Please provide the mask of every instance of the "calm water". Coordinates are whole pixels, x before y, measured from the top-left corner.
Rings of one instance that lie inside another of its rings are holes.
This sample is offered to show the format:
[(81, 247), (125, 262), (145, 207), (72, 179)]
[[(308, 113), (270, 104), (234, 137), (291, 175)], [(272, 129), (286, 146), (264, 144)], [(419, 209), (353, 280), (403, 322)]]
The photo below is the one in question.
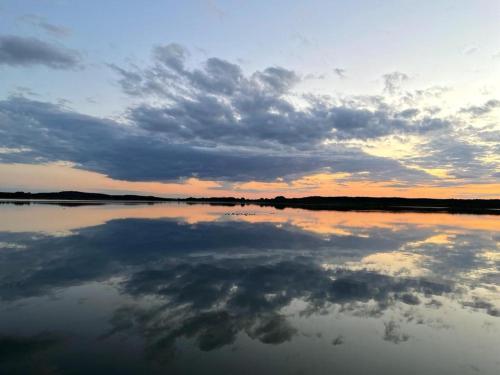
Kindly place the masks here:
[(292, 209), (165, 204), (151, 205), (103, 205), (72, 207), (38, 204), (26, 205), (0, 204), (0, 373), (137, 374), (141, 373), (192, 374), (500, 374), (500, 216), (359, 212), (320, 212)]

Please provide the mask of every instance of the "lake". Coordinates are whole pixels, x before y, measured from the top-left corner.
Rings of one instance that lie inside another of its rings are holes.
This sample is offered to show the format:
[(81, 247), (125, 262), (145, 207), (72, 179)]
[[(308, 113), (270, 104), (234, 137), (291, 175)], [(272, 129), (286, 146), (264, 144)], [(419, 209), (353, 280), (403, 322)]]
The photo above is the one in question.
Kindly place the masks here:
[(500, 216), (427, 213), (354, 212), (320, 211), (286, 208), (166, 203), (156, 204), (101, 204), (89, 205), (0, 203), (0, 373), (11, 374), (166, 374), (500, 374)]

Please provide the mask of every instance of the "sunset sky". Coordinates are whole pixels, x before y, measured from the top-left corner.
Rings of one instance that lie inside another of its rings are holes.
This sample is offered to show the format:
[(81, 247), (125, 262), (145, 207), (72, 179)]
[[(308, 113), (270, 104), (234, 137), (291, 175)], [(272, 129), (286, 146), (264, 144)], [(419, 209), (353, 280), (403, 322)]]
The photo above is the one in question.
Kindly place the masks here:
[(224, 1), (220, 0), (176, 1), (140, 1), (2, 0), (0, 4), (0, 191), (49, 191), (72, 190), (181, 196), (238, 196), (253, 197), (331, 195), (478, 198), (500, 198), (500, 2), (496, 0), (440, 0), (428, 1), (392, 0)]

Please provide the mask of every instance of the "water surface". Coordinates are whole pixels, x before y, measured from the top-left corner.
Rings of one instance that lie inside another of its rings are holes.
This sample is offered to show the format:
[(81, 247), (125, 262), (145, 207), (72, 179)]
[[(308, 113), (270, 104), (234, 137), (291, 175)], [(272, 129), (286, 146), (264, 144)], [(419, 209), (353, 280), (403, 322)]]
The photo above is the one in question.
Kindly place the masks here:
[(172, 204), (115, 204), (72, 206), (48, 204), (0, 204), (0, 373), (125, 374), (147, 373), (260, 374), (496, 374), (500, 373), (500, 254), (500, 220), (498, 216), (415, 213), (344, 212), (229, 206)]

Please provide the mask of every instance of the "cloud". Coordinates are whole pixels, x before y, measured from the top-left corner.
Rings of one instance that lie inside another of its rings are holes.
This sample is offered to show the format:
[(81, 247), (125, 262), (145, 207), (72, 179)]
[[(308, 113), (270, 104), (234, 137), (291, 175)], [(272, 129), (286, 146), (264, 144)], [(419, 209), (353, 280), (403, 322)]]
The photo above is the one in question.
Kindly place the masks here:
[(345, 78), (346, 76), (346, 70), (342, 68), (334, 68), (334, 73), (340, 78)]
[(205, 0), (205, 2), (206, 6), (209, 11), (209, 12), (218, 17), (219, 20), (223, 20), (225, 18), (226, 14), (226, 12), (213, 0)]
[(487, 101), (482, 105), (478, 106), (473, 106), (465, 107), (460, 110), (460, 113), (465, 113), (470, 115), (474, 117), (478, 117), (487, 114), (492, 111), (500, 107), (500, 100), (492, 99)]
[(476, 46), (467, 46), (469, 47), (465, 47), (462, 52), (464, 55), (469, 56), (479, 51), (479, 48)]
[[(359, 150), (340, 146), (330, 147), (320, 147), (321, 139), (317, 133), (302, 134), (295, 127), (301, 123), (289, 124), (285, 119), (281, 125), (276, 118), (276, 129), (268, 129), (256, 121), (253, 130), (242, 127), (239, 133), (223, 122), (217, 104), (184, 102), (175, 111), (142, 106), (131, 109), (130, 115), (132, 126), (76, 113), (53, 104), (34, 101), (24, 98), (11, 98), (0, 103), (1, 147), (28, 150), (23, 152), (1, 154), (2, 162), (40, 163), (60, 160), (73, 162), (79, 168), (103, 173), (113, 178), (132, 181), (164, 181), (192, 177), (233, 181), (263, 180), (268, 181), (281, 177), (290, 177), (319, 170), (328, 170), (353, 173), (368, 172), (371, 178), (385, 180), (396, 176), (402, 180), (425, 179), (426, 174), (407, 169), (394, 160), (370, 156)], [(334, 114), (342, 121), (347, 121), (351, 114), (339, 110)], [(361, 112), (357, 116), (369, 116), (369, 113)], [(168, 116), (174, 116), (178, 121), (171, 121)], [(190, 125), (191, 129), (180, 126), (184, 124)], [(267, 114), (260, 114), (263, 121)]]
[(401, 85), (409, 79), (408, 75), (404, 73), (396, 71), (393, 71), (395, 72), (385, 74), (382, 76), (384, 83), (384, 91), (392, 95), (396, 93), (400, 90)]
[(402, 342), (408, 341), (409, 337), (407, 334), (400, 332), (400, 328), (398, 324), (394, 321), (390, 320), (392, 321), (386, 322), (384, 324), (385, 327), (384, 332), (385, 330), (384, 336), (384, 340), (392, 342), (396, 344), (398, 344)]
[(154, 58), (160, 63), (173, 70), (177, 72), (184, 72), (184, 65), (188, 52), (184, 47), (178, 44), (173, 43), (171, 44), (162, 46), (158, 46), (154, 48), (153, 53)]
[(408, 159), (408, 161), (424, 168), (441, 168), (446, 167), (450, 176), (460, 180), (467, 180), (476, 181), (480, 179), (484, 181), (489, 178), (492, 178), (498, 164), (493, 160), (489, 161), (484, 160), (492, 150), (479, 144), (476, 144), (468, 140), (449, 137), (442, 135), (428, 141), (422, 145), (418, 146), (418, 154), (420, 155)]
[[(119, 86), (136, 102), (125, 109), (121, 121), (92, 117), (67, 109), (62, 106), (18, 97), (11, 97), (0, 102), (1, 133), (0, 147), (26, 151), (1, 155), (1, 162), (38, 163), (65, 161), (72, 162), (78, 168), (102, 173), (116, 179), (131, 181), (175, 181), (192, 177), (229, 182), (291, 180), (307, 174), (319, 172), (345, 172), (351, 174), (351, 179), (405, 183), (435, 183), (438, 178), (426, 172), (426, 168), (441, 168), (445, 164), (453, 175), (475, 178), (488, 175), (491, 163), (484, 160), (485, 149), (456, 134), (454, 121), (416, 107), (413, 96), (411, 107), (387, 103), (382, 96), (360, 97), (337, 99), (297, 93), (296, 88), (302, 76), (291, 70), (275, 66), (247, 73), (238, 65), (218, 58), (208, 58), (199, 66), (193, 67), (188, 63), (189, 51), (175, 43), (153, 48), (151, 65), (145, 67), (108, 65), (117, 74)], [(388, 137), (411, 136), (422, 140), (415, 147), (418, 154), (399, 159), (369, 155), (365, 146), (374, 141), (381, 142)], [(386, 91), (397, 92), (399, 85), (409, 77), (399, 71), (384, 75)], [(497, 105), (494, 100), (485, 105), (488, 110)], [(467, 109), (478, 113), (479, 109)]]
[(478, 309), (485, 310), (487, 314), (496, 317), (500, 317), (500, 309), (497, 308), (493, 303), (476, 298), (471, 301), (468, 301), (462, 302), (462, 305), (466, 307), (470, 307), (474, 309)]
[(342, 335), (339, 335), (333, 339), (332, 344), (334, 346), (338, 346), (344, 344), (345, 339), (344, 338)]
[(0, 64), (11, 66), (24, 66), (43, 65), (53, 69), (72, 69), (77, 67), (80, 62), (80, 58), (77, 52), (52, 44), (47, 43), (36, 38), (14, 36), (11, 35), (0, 36)]
[(20, 19), (25, 22), (41, 29), (47, 33), (52, 36), (59, 37), (66, 37), (71, 34), (71, 30), (66, 27), (53, 24), (49, 22), (43, 17), (31, 14), (27, 14), (29, 15), (22, 16)]
[[(369, 139), (397, 133), (423, 133), (448, 127), (446, 121), (424, 118), (420, 121), (405, 118), (388, 106), (372, 109), (346, 105), (337, 105), (319, 100), (311, 96), (306, 99), (306, 109), (298, 109), (288, 98), (294, 95), (293, 89), (300, 80), (298, 73), (279, 67), (270, 67), (246, 76), (238, 65), (216, 58), (207, 59), (201, 69), (188, 70), (185, 66), (187, 51), (177, 44), (164, 46), (156, 47), (152, 66), (145, 69), (112, 67), (119, 75), (119, 82), (126, 93), (135, 97), (153, 96), (166, 100), (169, 104), (152, 106), (142, 105), (131, 109), (129, 113), (132, 120), (142, 127), (151, 131), (161, 132), (173, 139), (189, 139), (195, 142), (245, 144), (316, 149), (327, 139)], [(402, 73), (393, 73), (386, 78), (394, 87)]]

